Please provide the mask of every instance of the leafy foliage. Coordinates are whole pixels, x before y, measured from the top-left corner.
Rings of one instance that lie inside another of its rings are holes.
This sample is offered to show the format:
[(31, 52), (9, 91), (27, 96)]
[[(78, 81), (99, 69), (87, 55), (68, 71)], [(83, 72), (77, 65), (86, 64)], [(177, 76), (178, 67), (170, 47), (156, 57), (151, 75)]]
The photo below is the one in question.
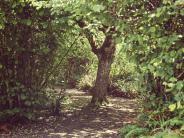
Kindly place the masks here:
[[(0, 62), (1, 66), (0, 73), (0, 108), (3, 113), (5, 113), (4, 109), (12, 112), (5, 112), (8, 114), (17, 113), (17, 109), (20, 113), (24, 112), (28, 112), (29, 116), (28, 118), (31, 118), (28, 110), (26, 109), (31, 109), (38, 104), (41, 103), (43, 93), (42, 88), (42, 83), (45, 78), (45, 74), (47, 73), (47, 69), (52, 65), (53, 57), (57, 48), (56, 43), (56, 39), (55, 34), (52, 33), (52, 23), (48, 9), (42, 9), (38, 10), (33, 6), (31, 6), (29, 1), (0, 1), (1, 16), (4, 18), (1, 18), (1, 28), (0, 33), (1, 37), (0, 42)], [(43, 24), (47, 24), (47, 28), (43, 28)], [(41, 11), (43, 14), (39, 15)]]
[[(0, 116), (12, 115), (19, 113), (25, 113), (28, 117), (33, 108), (43, 103), (48, 98), (45, 91), (48, 85), (60, 85), (64, 81), (70, 86), (86, 89), (93, 86), (97, 68), (97, 59), (90, 51), (89, 45), (95, 44), (95, 47), (91, 47), (93, 52), (101, 47), (109, 34), (116, 44), (116, 51), (114, 61), (111, 70), (111, 84), (118, 86), (122, 91), (137, 93), (142, 107), (142, 114), (139, 115), (141, 129), (136, 126), (134, 130), (127, 128), (121, 130), (122, 134), (132, 137), (147, 132), (143, 127), (149, 127), (150, 131), (157, 129), (170, 129), (183, 131), (184, 121), (184, 63), (184, 4), (182, 0), (142, 0), (138, 1), (132, 0), (110, 0), (106, 1), (100, 0), (71, 0), (62, 0), (58, 1), (54, 0), (41, 1), (34, 0), (0, 1), (0, 102)], [(163, 137), (164, 133), (154, 137)], [(108, 53), (108, 49), (105, 49), (104, 51)]]
[[(145, 125), (153, 129), (156, 128), (163, 128), (181, 129), (182, 125), (184, 124), (183, 119), (183, 89), (184, 91), (183, 82), (183, 39), (183, 22), (180, 22), (183, 20), (183, 16), (180, 14), (183, 8), (182, 2), (176, 1), (147, 1), (149, 2), (140, 1), (140, 3), (132, 2), (126, 6), (130, 8), (129, 21), (124, 23), (130, 25), (124, 29), (126, 36), (125, 42), (127, 46), (128, 44), (127, 51), (133, 57), (137, 63), (140, 76), (139, 77), (139, 94), (142, 100), (143, 112), (147, 118), (144, 118)], [(133, 10), (138, 10), (134, 13)]]

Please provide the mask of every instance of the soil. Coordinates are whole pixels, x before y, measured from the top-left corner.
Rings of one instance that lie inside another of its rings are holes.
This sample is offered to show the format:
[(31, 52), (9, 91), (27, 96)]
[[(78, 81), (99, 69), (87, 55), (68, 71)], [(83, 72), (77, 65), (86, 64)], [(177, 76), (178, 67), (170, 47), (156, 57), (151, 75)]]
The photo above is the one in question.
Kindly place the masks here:
[(127, 99), (115, 97), (108, 97), (110, 104), (96, 108), (92, 108), (87, 105), (91, 101), (91, 96), (87, 93), (75, 89), (71, 89), (66, 92), (69, 97), (68, 103), (62, 106), (62, 112), (60, 116), (54, 116), (44, 111), (40, 115), (35, 122), (29, 123), (25, 125), (18, 125), (12, 128), (8, 134), (0, 134), (0, 137), (5, 138), (114, 138), (118, 137), (119, 129), (126, 124), (131, 124), (136, 122), (136, 117), (139, 110), (137, 101), (132, 99)]

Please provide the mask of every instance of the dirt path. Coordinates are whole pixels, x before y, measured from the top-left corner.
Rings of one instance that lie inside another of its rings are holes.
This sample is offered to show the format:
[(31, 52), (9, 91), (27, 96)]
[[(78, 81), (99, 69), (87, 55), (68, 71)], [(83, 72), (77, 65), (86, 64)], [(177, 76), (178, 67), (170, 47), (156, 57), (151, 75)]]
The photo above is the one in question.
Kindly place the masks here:
[(119, 130), (124, 124), (131, 123), (135, 122), (135, 117), (136, 119), (138, 109), (137, 104), (135, 100), (131, 100), (119, 98), (109, 98), (110, 104), (107, 106), (102, 107), (98, 109), (93, 109), (85, 107), (89, 102), (91, 98), (88, 94), (83, 92), (74, 89), (66, 91), (71, 96), (71, 101), (67, 107), (67, 108), (63, 109), (64, 111), (61, 116), (57, 117), (53, 116), (40, 116), (37, 122), (15, 128), (10, 134), (6, 135), (0, 135), (0, 137), (13, 138), (34, 138), (32, 137), (39, 138), (116, 138)]

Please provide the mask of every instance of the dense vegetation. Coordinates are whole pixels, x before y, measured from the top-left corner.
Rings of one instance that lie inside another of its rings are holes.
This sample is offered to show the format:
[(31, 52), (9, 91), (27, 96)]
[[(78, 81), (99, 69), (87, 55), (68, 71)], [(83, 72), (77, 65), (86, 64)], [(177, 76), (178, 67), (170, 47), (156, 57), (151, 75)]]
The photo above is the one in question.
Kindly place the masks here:
[(153, 135), (158, 132), (154, 137), (159, 137), (166, 136), (169, 129), (173, 130), (172, 135), (176, 137), (174, 133), (178, 133), (178, 137), (183, 134), (184, 128), (184, 37), (184, 0), (113, 0), (45, 0), (2, 0), (0, 3), (0, 101), (0, 118), (5, 121), (9, 116), (24, 117), (30, 119), (34, 119), (34, 115), (39, 107), (44, 107), (55, 100), (51, 98), (52, 93), (46, 88), (58, 85), (67, 88), (75, 87), (86, 90), (90, 90), (93, 96), (90, 104), (98, 106), (108, 102), (107, 96), (109, 90), (115, 88), (123, 92), (138, 98), (141, 108), (141, 112), (138, 118), (138, 125), (126, 126), (120, 130), (122, 136), (129, 137), (138, 137), (142, 135)]

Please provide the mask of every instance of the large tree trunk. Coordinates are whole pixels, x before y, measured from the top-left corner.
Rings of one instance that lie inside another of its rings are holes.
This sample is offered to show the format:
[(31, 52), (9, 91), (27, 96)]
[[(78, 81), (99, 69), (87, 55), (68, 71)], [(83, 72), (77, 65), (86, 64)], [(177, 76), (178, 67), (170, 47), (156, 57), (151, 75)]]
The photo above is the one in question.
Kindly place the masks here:
[(92, 104), (96, 105), (100, 105), (104, 102), (108, 103), (107, 98), (107, 91), (109, 84), (109, 79), (111, 67), (111, 65), (113, 61), (115, 50), (115, 44), (113, 40), (112, 36), (107, 36), (102, 46), (97, 54), (99, 62), (98, 64), (98, 68), (96, 80), (94, 88), (92, 93), (93, 95), (91, 102)]
[(103, 101), (107, 102), (106, 95), (107, 97), (107, 90), (109, 83), (109, 77), (112, 61), (112, 59), (99, 58), (98, 68), (96, 80), (95, 85), (93, 91), (93, 96), (91, 102), (94, 104), (102, 104)]

